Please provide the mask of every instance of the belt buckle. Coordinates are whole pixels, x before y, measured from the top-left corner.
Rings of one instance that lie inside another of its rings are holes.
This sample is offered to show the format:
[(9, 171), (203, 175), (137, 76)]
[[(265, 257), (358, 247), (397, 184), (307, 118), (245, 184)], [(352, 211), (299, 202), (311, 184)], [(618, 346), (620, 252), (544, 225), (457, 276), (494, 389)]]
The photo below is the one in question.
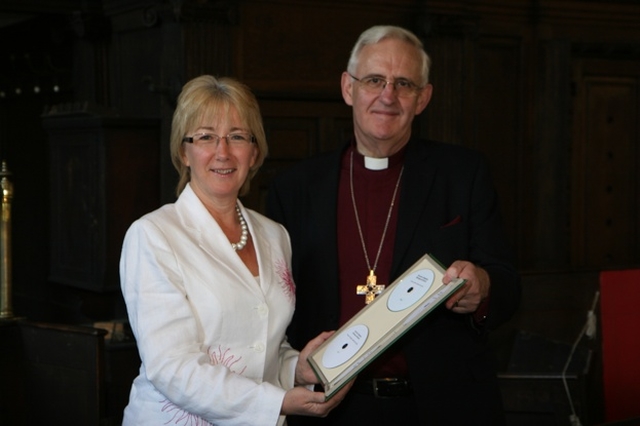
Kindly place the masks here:
[[(374, 378), (372, 380), (374, 397), (379, 398), (388, 398), (393, 397), (387, 391), (386, 395), (381, 395), (380, 391), (381, 389), (385, 390), (382, 393), (389, 390), (389, 384), (398, 382), (398, 379), (392, 378)], [(382, 384), (382, 386), (379, 385)]]

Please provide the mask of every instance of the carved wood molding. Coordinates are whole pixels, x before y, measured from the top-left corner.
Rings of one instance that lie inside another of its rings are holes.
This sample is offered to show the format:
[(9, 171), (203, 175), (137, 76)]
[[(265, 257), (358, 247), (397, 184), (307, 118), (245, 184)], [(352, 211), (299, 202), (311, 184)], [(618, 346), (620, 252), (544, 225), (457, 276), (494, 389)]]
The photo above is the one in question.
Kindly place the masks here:
[(636, 1), (579, 1), (581, 2), (566, 0), (562, 1), (556, 0), (532, 0), (532, 4), (541, 22), (548, 23), (553, 23), (565, 25), (597, 25), (598, 27), (619, 26), (627, 26), (631, 28), (637, 28), (638, 21), (640, 20), (640, 4)]
[(579, 57), (593, 57), (610, 59), (640, 60), (640, 44), (634, 43), (605, 43), (607, 42), (598, 43), (592, 42), (594, 43), (572, 43), (572, 55)]
[(178, 20), (182, 22), (202, 22), (222, 24), (238, 24), (238, 0), (168, 0), (173, 6)]
[(478, 35), (479, 21), (478, 16), (456, 14), (430, 13), (427, 7), (424, 7), (417, 17), (415, 31), (417, 36), (422, 39), (445, 37), (469, 37), (474, 38)]
[(238, 0), (156, 0), (152, 2), (142, 1), (109, 0), (103, 9), (105, 15), (115, 19), (121, 16), (126, 16), (126, 28), (138, 25), (144, 27), (153, 27), (168, 22), (179, 22), (183, 23), (200, 22), (212, 24), (238, 24)]
[[(48, 0), (3, 0), (0, 6), (0, 11), (4, 13), (22, 13), (38, 15), (48, 14), (52, 14), (56, 15), (61, 14), (67, 14), (79, 9), (79, 2), (75, 0), (58, 0), (54, 1)], [(99, 6), (99, 2), (82, 2), (84, 7), (90, 7)]]

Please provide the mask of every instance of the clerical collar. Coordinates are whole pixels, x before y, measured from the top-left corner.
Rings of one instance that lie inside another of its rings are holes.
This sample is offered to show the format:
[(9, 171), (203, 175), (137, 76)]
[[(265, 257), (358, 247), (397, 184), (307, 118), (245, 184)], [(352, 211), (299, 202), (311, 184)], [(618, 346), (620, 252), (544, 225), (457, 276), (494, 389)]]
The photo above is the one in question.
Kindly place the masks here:
[(389, 160), (387, 157), (383, 158), (377, 158), (364, 156), (364, 163), (366, 169), (373, 170), (382, 170), (387, 169), (389, 164)]
[(406, 145), (400, 149), (400, 150), (389, 157), (383, 158), (368, 157), (364, 156), (358, 152), (354, 143), (346, 152), (345, 158), (349, 156), (349, 152), (354, 151), (354, 156), (355, 164), (358, 164), (370, 171), (380, 171), (399, 166), (403, 163), (406, 150)]

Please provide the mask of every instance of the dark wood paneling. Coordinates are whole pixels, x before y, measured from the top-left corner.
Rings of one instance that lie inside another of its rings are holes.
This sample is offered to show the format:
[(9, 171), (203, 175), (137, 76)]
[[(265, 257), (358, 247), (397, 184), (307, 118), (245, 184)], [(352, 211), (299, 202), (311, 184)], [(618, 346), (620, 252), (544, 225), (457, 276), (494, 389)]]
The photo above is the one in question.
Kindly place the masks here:
[(472, 83), (473, 73), (468, 71), (473, 68), (473, 61), (468, 43), (462, 38), (438, 38), (426, 40), (426, 44), (432, 63), (432, 67), (430, 71), (430, 82), (434, 87), (431, 101), (425, 110), (416, 120), (418, 124), (418, 131), (421, 136), (436, 140), (457, 144), (468, 144), (475, 139), (475, 126), (477, 121), (474, 115), (465, 113), (467, 109), (471, 107), (471, 100), (470, 91), (474, 89)]
[(585, 141), (584, 176), (584, 190), (587, 195), (584, 206), (585, 218), (582, 234), (586, 237), (584, 263), (621, 266), (638, 260), (638, 248), (636, 244), (638, 209), (637, 139), (634, 131), (637, 125), (638, 115), (638, 81), (634, 78), (615, 77), (588, 77), (586, 83), (587, 116), (592, 117), (587, 124), (587, 137)]
[(500, 200), (506, 231), (514, 248), (516, 244), (520, 217), (519, 203), (521, 194), (519, 190), (518, 169), (520, 148), (522, 143), (522, 105), (524, 80), (522, 60), (523, 54), (523, 41), (518, 38), (482, 38), (478, 44), (476, 56), (477, 70), (475, 96), (476, 138), (468, 143), (479, 150), (487, 156)]
[(26, 397), (25, 380), (26, 373), (24, 359), (24, 354), (22, 348), (22, 340), (21, 331), (16, 321), (10, 321), (0, 320), (0, 341), (2, 344), (2, 350), (0, 350), (0, 371), (2, 374), (2, 381), (0, 381), (0, 426), (22, 426), (25, 424), (24, 413)]
[(46, 423), (51, 424), (86, 426), (99, 426), (103, 420), (105, 408), (104, 365), (103, 351), (105, 331), (89, 327), (85, 327), (27, 322), (15, 322), (10, 325), (5, 324), (1, 329), (2, 347), (15, 352), (20, 357), (12, 364), (1, 364), (0, 369), (3, 380), (2, 386), (16, 389), (20, 394), (10, 396), (12, 407), (0, 415), (0, 425), (29, 425)]
[(119, 290), (118, 263), (124, 235), (130, 224), (139, 217), (159, 206), (159, 157), (157, 147), (159, 124), (157, 120), (137, 120), (79, 114), (68, 116), (62, 114), (49, 116), (43, 121), (49, 133), (51, 153), (50, 173), (51, 215), (51, 246), (50, 279), (55, 282), (93, 291)]
[(640, 158), (639, 116), (640, 94), (640, 60), (634, 62), (614, 60), (576, 60), (574, 67), (576, 94), (575, 105), (573, 153), (572, 161), (573, 175), (571, 228), (572, 232), (572, 261), (576, 267), (595, 265), (606, 268), (620, 268), (640, 263), (640, 174), (637, 170)]
[(568, 166), (571, 156), (570, 111), (571, 107), (570, 60), (570, 43), (565, 40), (540, 41), (535, 57), (536, 74), (533, 97), (535, 112), (533, 139), (529, 141), (530, 148), (526, 149), (522, 163), (526, 165), (526, 174), (522, 174), (522, 184), (521, 211), (524, 218), (520, 234), (520, 264), (526, 268), (558, 268), (569, 264), (570, 254), (569, 212), (570, 206), (570, 170)]
[(263, 213), (269, 184), (274, 177), (295, 163), (310, 156), (336, 148), (344, 144), (352, 132), (351, 110), (341, 101), (312, 101), (262, 100), (261, 107), (269, 150), (269, 154), (263, 166), (251, 183), (251, 191), (242, 201), (247, 205)]
[(394, 24), (410, 26), (416, 10), (415, 1), (404, 0), (392, 2), (372, 1), (310, 1), (296, 2), (276, 1), (252, 1), (242, 2), (238, 32), (237, 45), (234, 49), (236, 75), (251, 86), (258, 93), (288, 98), (325, 98), (340, 99), (340, 74), (345, 70), (352, 45), (363, 30), (375, 24)]

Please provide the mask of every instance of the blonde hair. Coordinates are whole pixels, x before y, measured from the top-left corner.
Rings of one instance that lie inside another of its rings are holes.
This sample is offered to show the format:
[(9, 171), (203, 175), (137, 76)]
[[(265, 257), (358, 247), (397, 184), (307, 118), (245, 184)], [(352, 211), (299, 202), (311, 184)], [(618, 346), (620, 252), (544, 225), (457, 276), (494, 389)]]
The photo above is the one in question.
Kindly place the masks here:
[(255, 175), (263, 163), (268, 153), (268, 148), (259, 105), (256, 98), (246, 85), (234, 79), (227, 77), (218, 78), (208, 75), (202, 75), (191, 80), (185, 84), (177, 100), (177, 105), (173, 115), (170, 142), (171, 161), (179, 174), (179, 180), (176, 190), (178, 196), (190, 180), (190, 168), (185, 165), (182, 160), (184, 151), (183, 140), (187, 132), (201, 124), (203, 117), (209, 117), (228, 113), (231, 106), (235, 107), (241, 119), (254, 137), (258, 152), (255, 163), (250, 169), (246, 179), (239, 191), (240, 196), (245, 195), (250, 190), (250, 181)]

